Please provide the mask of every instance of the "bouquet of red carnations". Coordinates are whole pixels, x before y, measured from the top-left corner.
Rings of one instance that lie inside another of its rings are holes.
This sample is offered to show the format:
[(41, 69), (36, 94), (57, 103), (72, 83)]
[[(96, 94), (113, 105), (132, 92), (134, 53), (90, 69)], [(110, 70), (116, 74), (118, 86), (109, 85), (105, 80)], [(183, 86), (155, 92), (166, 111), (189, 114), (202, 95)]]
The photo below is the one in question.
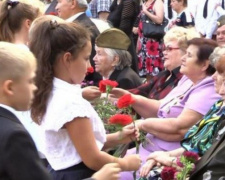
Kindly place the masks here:
[(176, 163), (178, 167), (179, 168), (171, 167), (164, 167), (161, 173), (161, 176), (162, 180), (186, 180), (189, 176), (191, 172), (195, 169), (195, 164), (198, 160), (199, 159), (199, 155), (196, 153), (188, 151), (185, 151), (178, 159), (177, 157)]

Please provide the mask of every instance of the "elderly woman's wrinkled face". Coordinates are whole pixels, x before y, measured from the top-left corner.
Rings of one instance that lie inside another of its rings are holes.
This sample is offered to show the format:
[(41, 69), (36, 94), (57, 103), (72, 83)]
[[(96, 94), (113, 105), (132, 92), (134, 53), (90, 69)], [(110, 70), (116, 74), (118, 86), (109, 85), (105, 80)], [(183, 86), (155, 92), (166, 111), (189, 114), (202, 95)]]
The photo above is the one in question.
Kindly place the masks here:
[(225, 99), (225, 74), (224, 73), (219, 75), (223, 76), (222, 77), (222, 82), (219, 92), (219, 93), (222, 97), (224, 101)]
[(204, 63), (197, 63), (198, 59), (197, 55), (198, 51), (198, 47), (194, 45), (190, 45), (187, 49), (187, 51), (185, 55), (181, 58), (182, 60), (182, 62), (180, 72), (185, 75), (193, 81), (194, 80), (199, 78), (196, 77), (200, 77), (205, 71), (204, 72), (205, 67), (203, 67), (204, 65)]
[(214, 80), (214, 84), (216, 93), (219, 93), (223, 82), (223, 76), (216, 71), (212, 76), (213, 80)]
[(93, 60), (94, 60), (95, 65), (95, 69), (97, 73), (98, 71), (103, 77), (107, 78), (109, 74), (110, 73), (114, 70), (115, 64), (114, 66), (114, 61), (110, 59), (109, 58), (107, 54), (104, 50), (104, 48), (98, 47), (96, 45), (95, 51), (96, 49), (96, 54)]
[(177, 67), (181, 65), (181, 58), (185, 53), (185, 52), (181, 50), (178, 46), (178, 42), (176, 41), (171, 41), (166, 43), (165, 44), (165, 50), (163, 51), (164, 57), (164, 66), (167, 70), (171, 71)]

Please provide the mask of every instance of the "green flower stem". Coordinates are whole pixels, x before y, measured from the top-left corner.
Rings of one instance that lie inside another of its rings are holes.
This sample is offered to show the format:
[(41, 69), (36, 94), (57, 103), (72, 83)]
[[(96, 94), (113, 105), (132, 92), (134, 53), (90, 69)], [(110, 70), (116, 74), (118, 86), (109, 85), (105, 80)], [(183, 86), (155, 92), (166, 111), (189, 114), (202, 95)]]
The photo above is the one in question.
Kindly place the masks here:
[(133, 179), (136, 180), (136, 171), (134, 171), (133, 174)]
[(109, 91), (106, 91), (106, 101), (107, 105), (108, 103), (109, 99), (108, 101)]
[[(137, 140), (135, 140), (136, 152), (136, 154), (139, 154), (139, 144)], [(134, 171), (133, 174), (133, 179), (136, 180), (136, 171)], [(136, 128), (135, 121), (133, 119), (134, 128)]]
[(185, 166), (183, 175), (182, 180), (186, 180), (187, 174), (188, 174), (188, 170)]
[(140, 147), (139, 149), (140, 145), (139, 143), (136, 139), (135, 141), (136, 150), (136, 154), (139, 154), (139, 151)]

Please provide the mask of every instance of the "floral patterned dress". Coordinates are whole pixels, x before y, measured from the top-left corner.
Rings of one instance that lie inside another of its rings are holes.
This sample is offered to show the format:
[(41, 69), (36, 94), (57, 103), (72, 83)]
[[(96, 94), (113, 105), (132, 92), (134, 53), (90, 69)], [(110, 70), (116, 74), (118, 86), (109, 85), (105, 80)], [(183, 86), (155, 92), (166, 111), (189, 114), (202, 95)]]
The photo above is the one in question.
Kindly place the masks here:
[[(162, 59), (163, 55), (163, 48), (164, 44), (163, 43), (163, 39), (155, 39), (144, 37), (142, 32), (143, 26), (142, 20), (144, 15), (144, 14), (142, 11), (139, 15), (139, 21), (138, 32), (138, 36), (139, 36), (137, 45), (138, 55), (138, 62), (139, 74), (141, 77), (145, 77), (147, 75), (155, 76), (156, 75), (161, 71), (164, 70), (163, 61)], [(153, 7), (155, 2), (154, 0), (151, 5), (148, 7), (148, 11), (154, 13), (153, 11)]]

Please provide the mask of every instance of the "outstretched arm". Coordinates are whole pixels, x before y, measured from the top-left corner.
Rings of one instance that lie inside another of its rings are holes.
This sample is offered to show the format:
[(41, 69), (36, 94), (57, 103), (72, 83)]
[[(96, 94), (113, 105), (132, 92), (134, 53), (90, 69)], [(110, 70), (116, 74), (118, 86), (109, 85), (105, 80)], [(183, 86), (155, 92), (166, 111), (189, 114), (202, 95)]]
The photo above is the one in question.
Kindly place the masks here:
[(74, 120), (65, 124), (65, 126), (73, 143), (83, 162), (90, 168), (95, 170), (99, 170), (101, 168), (106, 164), (114, 162), (117, 162), (122, 170), (126, 170), (127, 171), (132, 170), (136, 170), (139, 168), (140, 164), (140, 159), (138, 155), (127, 156), (126, 158), (116, 158), (110, 155), (103, 151), (100, 151), (97, 146), (94, 136), (91, 123), (89, 119), (87, 118), (75, 118)]

